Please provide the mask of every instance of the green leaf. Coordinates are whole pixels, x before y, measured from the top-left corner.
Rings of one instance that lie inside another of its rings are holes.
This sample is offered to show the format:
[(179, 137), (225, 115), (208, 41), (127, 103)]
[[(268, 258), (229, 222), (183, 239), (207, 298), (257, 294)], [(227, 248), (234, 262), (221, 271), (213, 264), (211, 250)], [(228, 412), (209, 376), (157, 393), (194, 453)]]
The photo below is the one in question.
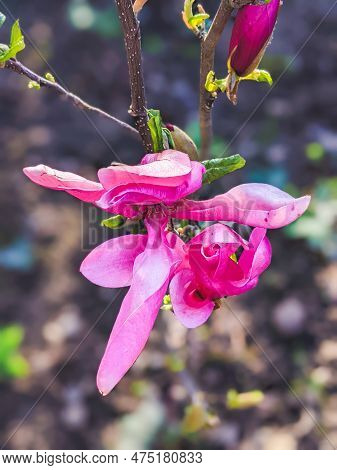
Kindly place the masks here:
[(184, 14), (187, 21), (189, 23), (191, 18), (193, 17), (193, 5), (195, 1), (196, 0), (185, 0), (184, 5), (184, 9), (183, 14)]
[(211, 16), (205, 12), (201, 5), (198, 5), (198, 13), (194, 14), (193, 9), (193, 5), (196, 0), (185, 0), (184, 5), (184, 9), (182, 14), (183, 20), (188, 29), (195, 31), (193, 32), (198, 32), (200, 27), (204, 26), (205, 21)]
[(246, 160), (237, 154), (232, 156), (221, 158), (213, 159), (202, 162), (206, 169), (206, 173), (204, 173), (203, 178), (203, 184), (209, 184), (227, 174), (235, 171), (245, 166)]
[(223, 79), (216, 79), (214, 71), (210, 71), (206, 77), (205, 88), (209, 93), (213, 93), (218, 91), (219, 89), (221, 92), (225, 92), (228, 86), (228, 76)]
[(148, 120), (148, 126), (150, 130), (153, 146), (154, 152), (160, 152), (167, 149), (171, 148), (175, 149), (175, 145), (171, 133), (163, 124), (161, 114), (159, 110), (151, 109), (147, 110), (149, 119)]
[(148, 122), (148, 127), (149, 127), (152, 139), (154, 152), (158, 152), (164, 150), (164, 143), (162, 129), (162, 121), (160, 111), (151, 109), (152, 110), (148, 110), (149, 119)]
[(11, 57), (15, 58), (17, 53), (21, 51), (25, 48), (24, 37), (21, 31), (20, 25), (19, 24), (19, 20), (16, 20), (12, 27), (11, 34), (10, 45)]
[(205, 19), (206, 21), (210, 16), (209, 14), (205, 13), (199, 13), (197, 14), (196, 14), (188, 20), (190, 25), (193, 27), (191, 28), (197, 28), (204, 23)]
[(250, 74), (244, 77), (240, 78), (240, 82), (242, 80), (251, 80), (259, 82), (265, 82), (272, 86), (273, 82), (273, 80), (269, 72), (265, 70), (257, 69)]
[(3, 51), (2, 54), (0, 51), (0, 62), (4, 62), (12, 58), (15, 58), (17, 54), (25, 48), (24, 36), (22, 34), (21, 29), (19, 24), (19, 20), (16, 20), (13, 25), (11, 30), (11, 34), (10, 43), (8, 50)]
[(0, 27), (3, 25), (6, 19), (6, 16), (4, 14), (0, 12)]
[(112, 229), (117, 229), (123, 226), (125, 222), (126, 219), (122, 216), (121, 215), (117, 215), (110, 218), (102, 220), (101, 222), (101, 226), (106, 227)]

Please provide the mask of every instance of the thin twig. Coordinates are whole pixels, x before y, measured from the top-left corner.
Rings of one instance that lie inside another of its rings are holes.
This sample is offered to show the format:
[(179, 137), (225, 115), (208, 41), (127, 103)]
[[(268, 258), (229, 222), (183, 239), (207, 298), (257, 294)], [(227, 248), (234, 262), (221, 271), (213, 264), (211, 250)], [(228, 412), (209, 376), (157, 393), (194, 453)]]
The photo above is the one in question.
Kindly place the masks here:
[(129, 76), (131, 92), (131, 104), (129, 112), (134, 118), (136, 127), (142, 139), (146, 151), (152, 152), (153, 148), (151, 136), (147, 123), (148, 119), (147, 112), (147, 107), (143, 74), (141, 46), (141, 37), (139, 23), (134, 13), (132, 0), (115, 0), (123, 32), (129, 72)]
[(208, 92), (205, 88), (206, 79), (209, 72), (214, 69), (215, 49), (225, 27), (232, 14), (233, 10), (248, 4), (257, 4), (260, 0), (221, 0), (220, 4), (209, 31), (208, 34), (201, 39), (200, 81), (200, 101), (199, 105), (200, 121), (201, 146), (200, 157), (202, 161), (210, 158), (210, 149), (212, 141), (213, 132), (212, 119), (212, 109), (216, 96)]
[(89, 111), (94, 112), (105, 118), (109, 119), (133, 134), (135, 136), (139, 138), (139, 134), (137, 130), (128, 124), (120, 120), (99, 108), (92, 106), (76, 95), (67, 90), (59, 84), (43, 77), (34, 72), (17, 60), (15, 59), (10, 59), (5, 62), (4, 68), (25, 76), (31, 80), (35, 81), (42, 87), (46, 87), (52, 89), (73, 103), (77, 107)]

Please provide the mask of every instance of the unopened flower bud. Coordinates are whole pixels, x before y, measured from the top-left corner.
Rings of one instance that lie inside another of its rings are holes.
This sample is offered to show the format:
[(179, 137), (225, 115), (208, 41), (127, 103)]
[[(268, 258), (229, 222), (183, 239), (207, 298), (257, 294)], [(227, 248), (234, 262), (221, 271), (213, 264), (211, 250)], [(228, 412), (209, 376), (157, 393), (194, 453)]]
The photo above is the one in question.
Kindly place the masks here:
[(281, 0), (270, 0), (270, 2), (263, 5), (247, 5), (243, 7), (238, 11), (233, 28), (230, 42), (228, 63), (230, 70), (235, 72), (240, 77), (244, 77), (252, 73), (258, 66), (270, 41), (277, 19), (279, 9), (281, 4)]

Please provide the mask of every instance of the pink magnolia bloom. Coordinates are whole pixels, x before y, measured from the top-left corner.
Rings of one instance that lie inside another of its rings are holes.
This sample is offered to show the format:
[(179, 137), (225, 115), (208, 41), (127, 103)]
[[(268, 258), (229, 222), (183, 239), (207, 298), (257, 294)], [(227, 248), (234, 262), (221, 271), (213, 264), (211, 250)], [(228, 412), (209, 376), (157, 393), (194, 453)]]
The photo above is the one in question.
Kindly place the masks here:
[[(263, 270), (261, 266), (267, 265), (268, 256), (267, 243), (264, 239), (265, 230), (253, 231), (249, 245), (235, 233), (225, 229), (229, 241), (221, 242), (227, 249), (221, 248), (221, 253), (234, 252), (240, 245), (246, 249), (235, 266), (228, 262), (219, 264), (225, 277), (222, 284), (218, 278), (220, 271), (207, 271), (210, 279), (214, 275), (213, 287), (201, 288), (200, 275), (195, 276), (197, 256), (189, 243), (187, 253), (183, 248), (183, 243), (177, 236), (166, 230), (169, 217), (197, 220), (226, 220), (263, 228), (275, 228), (285, 226), (299, 217), (306, 209), (310, 201), (309, 196), (296, 199), (270, 185), (256, 184), (241, 185), (208, 201), (193, 201), (186, 197), (201, 187), (205, 167), (199, 162), (191, 162), (188, 156), (178, 151), (168, 150), (161, 153), (146, 155), (138, 166), (116, 165), (99, 170), (98, 175), (99, 182), (94, 182), (70, 173), (58, 171), (42, 165), (23, 169), (25, 173), (35, 183), (48, 188), (65, 191), (82, 201), (90, 202), (111, 213), (144, 219), (148, 235), (128, 235), (107, 241), (92, 251), (82, 263), (81, 272), (92, 282), (105, 287), (131, 286), (123, 302), (112, 332), (98, 372), (97, 382), (99, 390), (105, 395), (115, 386), (135, 361), (145, 346), (171, 279), (182, 272), (196, 283), (196, 292), (201, 293), (210, 313), (214, 306), (213, 300), (218, 293), (216, 285), (219, 281), (219, 294), (230, 295), (243, 292), (252, 287)], [(192, 322), (196, 326), (201, 323), (199, 310), (195, 308), (196, 317)], [(179, 318), (182, 318), (179, 301), (175, 301)], [(215, 245), (204, 252), (209, 256), (210, 250), (216, 250)], [(225, 273), (223, 266), (228, 266), (229, 272)], [(178, 285), (175, 277), (173, 288)], [(253, 266), (249, 272), (249, 263)]]
[(33, 182), (51, 189), (64, 191), (85, 202), (90, 202), (110, 213), (139, 218), (156, 213), (168, 217), (201, 221), (232, 221), (242, 224), (270, 229), (279, 228), (287, 225), (302, 215), (309, 205), (310, 197), (306, 196), (296, 199), (275, 187), (265, 184), (242, 184), (221, 195), (205, 201), (194, 201), (186, 197), (202, 187), (202, 176), (206, 168), (199, 162), (191, 161), (187, 155), (173, 150), (167, 150), (161, 153), (145, 155), (140, 165), (133, 166), (125, 165), (115, 165), (98, 171), (99, 183), (88, 180), (72, 173), (55, 170), (43, 165), (24, 168), (24, 172)]
[(268, 4), (262, 5), (247, 5), (239, 9), (237, 14), (232, 32), (229, 49), (229, 64), (231, 69), (240, 77), (245, 77), (254, 71), (258, 66), (263, 56), (272, 35), (277, 19), (278, 12), (281, 4), (281, 0), (271, 0)]
[[(175, 315), (186, 327), (191, 328), (199, 326), (206, 321), (215, 308), (215, 300), (228, 296), (239, 295), (255, 287), (262, 272), (266, 270), (270, 263), (272, 253), (270, 244), (266, 236), (266, 229), (256, 228), (251, 232), (249, 243), (227, 226), (220, 224), (215, 224), (204, 230), (187, 244), (185, 249), (187, 258), (185, 262), (185, 267), (175, 274), (170, 285), (170, 294)], [(239, 248), (243, 250), (237, 262), (235, 253)]]

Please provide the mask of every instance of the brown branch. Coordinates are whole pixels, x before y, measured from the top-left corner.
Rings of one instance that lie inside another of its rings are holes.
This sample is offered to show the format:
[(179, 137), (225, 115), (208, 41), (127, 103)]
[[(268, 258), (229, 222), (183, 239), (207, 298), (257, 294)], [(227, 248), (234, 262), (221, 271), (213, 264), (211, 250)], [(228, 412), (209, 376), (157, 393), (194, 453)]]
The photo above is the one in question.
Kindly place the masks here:
[(143, 74), (141, 46), (141, 37), (139, 23), (134, 13), (132, 0), (115, 0), (123, 32), (129, 72), (129, 76), (131, 92), (131, 104), (129, 112), (134, 118), (136, 127), (142, 139), (145, 150), (152, 153), (153, 149), (151, 135), (147, 123), (148, 119), (147, 112), (147, 107)]
[(209, 154), (213, 136), (212, 121), (212, 109), (214, 101), (214, 96), (205, 89), (206, 78), (209, 72), (214, 69), (215, 50), (217, 44), (233, 10), (229, 0), (221, 0), (219, 7), (209, 31), (205, 38), (201, 42), (200, 76), (200, 101), (199, 105), (200, 119), (201, 148), (200, 157), (202, 161), (210, 158), (210, 154)]
[(200, 156), (201, 160), (210, 159), (210, 149), (213, 135), (212, 116), (212, 108), (215, 100), (215, 96), (208, 92), (205, 88), (206, 79), (209, 72), (214, 69), (215, 49), (225, 27), (232, 14), (233, 10), (241, 7), (247, 4), (259, 3), (259, 0), (221, 0), (220, 4), (209, 31), (208, 34), (201, 39), (200, 81), (200, 100), (199, 104), (200, 122), (201, 146)]
[(128, 124), (122, 121), (102, 110), (89, 104), (76, 95), (70, 92), (57, 83), (49, 80), (37, 74), (15, 59), (10, 59), (4, 63), (4, 68), (25, 76), (31, 80), (35, 81), (42, 87), (46, 87), (55, 91), (70, 101), (77, 107), (83, 110), (96, 113), (103, 117), (112, 121), (139, 138), (139, 134), (137, 130)]

